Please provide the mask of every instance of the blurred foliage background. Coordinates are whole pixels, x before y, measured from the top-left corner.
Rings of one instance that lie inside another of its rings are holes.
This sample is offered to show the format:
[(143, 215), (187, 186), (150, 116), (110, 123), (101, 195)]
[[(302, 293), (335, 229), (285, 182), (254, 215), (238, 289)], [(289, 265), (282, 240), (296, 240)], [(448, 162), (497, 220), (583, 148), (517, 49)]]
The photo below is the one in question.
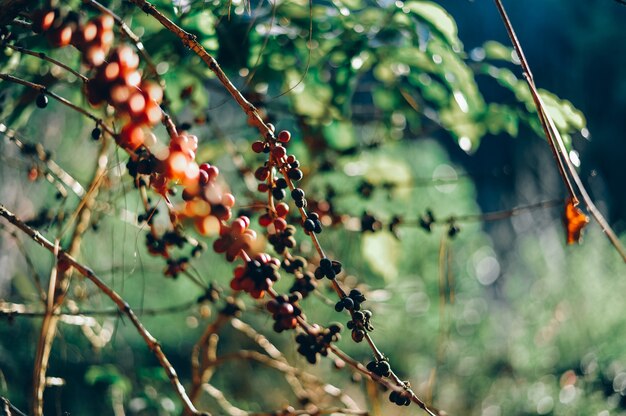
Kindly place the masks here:
[[(325, 249), (346, 266), (345, 284), (366, 290), (378, 344), (403, 379), (409, 379), (418, 394), (452, 415), (626, 415), (626, 349), (620, 333), (626, 322), (621, 295), (626, 288), (623, 264), (595, 223), (587, 228), (583, 244), (567, 247), (561, 222), (562, 206), (529, 210), (500, 221), (484, 222), (462, 217), (563, 198), (565, 194), (526, 87), (493, 4), (489, 2), (429, 1), (319, 1), (234, 2), (178, 0), (154, 5), (198, 37), (243, 92), (279, 128), (293, 131), (290, 151), (298, 155), (306, 174), (302, 185), (331, 225), (320, 237)], [(623, 189), (625, 82), (619, 71), (625, 64), (626, 8), (610, 1), (530, 1), (507, 4), (543, 96), (589, 188), (618, 231), (625, 230), (626, 204)], [(190, 349), (221, 306), (194, 302), (203, 292), (188, 280), (164, 278), (162, 261), (151, 257), (144, 248), (146, 229), (136, 219), (143, 209), (125, 168), (126, 154), (112, 149), (107, 188), (99, 196), (92, 229), (85, 235), (79, 260), (95, 269), (139, 311), (143, 323), (158, 339), (185, 383), (190, 378)], [(167, 415), (182, 412), (164, 374), (131, 326), (119, 316), (94, 316), (87, 323), (102, 345), (87, 337), (81, 321), (64, 321), (54, 345), (48, 375), (64, 379), (64, 385), (46, 389), (46, 414)], [(251, 170), (263, 162), (248, 149), (256, 134), (208, 69), (170, 33), (128, 2), (105, 2), (139, 34), (166, 83), (171, 115), (201, 139), (198, 160), (218, 165), (236, 197), (239, 212), (249, 212), (255, 200), (233, 159), (238, 153)], [(43, 144), (58, 164), (85, 185), (93, 170), (99, 146), (89, 138), (93, 124), (54, 101), (44, 110), (36, 108), (32, 91), (2, 81), (0, 120), (26, 142)], [(80, 200), (74, 195), (58, 199), (53, 185), (28, 173), (41, 166), (4, 137), (1, 143), (0, 202), (28, 221), (41, 217), (36, 226), (47, 235), (55, 235), (67, 219), (54, 219), (58, 212), (70, 213)], [(0, 300), (39, 308), (33, 274), (46, 282), (53, 258), (4, 223), (0, 232)], [(343, 389), (372, 414), (421, 414), (416, 407), (396, 408), (349, 370), (337, 371), (328, 359), (313, 367), (297, 354), (293, 334), (273, 334), (271, 318), (248, 299), (242, 319), (272, 340), (290, 361)], [(297, 404), (294, 396), (275, 371), (244, 360), (221, 365), (211, 382), (235, 405), (253, 413)], [(33, 356), (38, 334), (38, 318), (0, 316), (0, 393), (22, 409), (28, 408)], [(37, 59), (3, 48), (0, 71), (39, 83), (87, 108), (77, 79)], [(75, 49), (52, 49), (44, 38), (11, 26), (18, 45), (46, 53), (77, 69), (81, 61)], [(233, 268), (210, 250), (192, 262), (204, 280), (227, 289)], [(77, 279), (68, 303), (82, 311), (111, 309), (109, 301), (87, 284)], [(333, 295), (320, 285), (321, 296), (303, 301), (308, 318), (317, 323), (345, 320), (320, 298)], [(259, 347), (228, 327), (221, 334), (219, 354)], [(450, 224), (438, 222), (429, 232), (416, 223), (429, 208), (438, 220), (455, 217), (459, 232), (449, 237)], [(366, 364), (372, 352), (346, 337), (338, 345)], [(69, 1), (62, 4), (89, 16), (96, 14), (88, 6)], [(190, 303), (182, 311), (152, 314), (146, 311)], [(198, 406), (225, 415), (208, 395)], [(312, 247), (299, 235), (301, 253), (312, 255)], [(287, 291), (292, 283), (283, 279), (277, 290)], [(403, 221), (396, 228), (387, 228), (396, 216)]]

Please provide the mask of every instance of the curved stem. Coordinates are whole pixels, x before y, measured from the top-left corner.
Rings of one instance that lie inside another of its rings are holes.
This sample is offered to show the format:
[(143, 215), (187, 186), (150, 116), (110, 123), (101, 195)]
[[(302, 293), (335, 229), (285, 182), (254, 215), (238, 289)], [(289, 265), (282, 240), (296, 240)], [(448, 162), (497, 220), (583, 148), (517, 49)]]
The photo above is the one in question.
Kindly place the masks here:
[(538, 112), (540, 120), (548, 141), (556, 157), (561, 175), (569, 190), (574, 205), (577, 205), (578, 201), (569, 178), (571, 176), (589, 211), (599, 224), (609, 240), (618, 252), (626, 264), (626, 252), (619, 239), (600, 211), (598, 210), (583, 184), (575, 168), (568, 157), (566, 149), (558, 129), (549, 115), (535, 85), (533, 77), (519, 41), (501, 0), (494, 0), (510, 38), (514, 48), (518, 55), (528, 85)]
[(0, 73), (0, 79), (15, 83), (20, 84), (38, 91), (51, 97), (77, 112), (78, 112), (91, 119), (107, 133), (112, 137), (115, 138), (116, 136), (115, 132), (98, 117), (93, 114), (74, 104), (65, 98), (58, 95), (48, 90), (45, 86), (18, 78), (8, 74)]
[(7, 44), (6, 47), (7, 47), (21, 53), (33, 56), (51, 63), (57, 66), (66, 70), (80, 79), (84, 83), (88, 81), (87, 77), (62, 62), (50, 57), (42, 52), (38, 52), (34, 51), (15, 45)]
[[(82, 275), (98, 287), (98, 289), (113, 301), (121, 312), (126, 315), (139, 333), (148, 347), (153, 353), (165, 371), (177, 394), (183, 403), (184, 407), (189, 410), (190, 414), (201, 416), (209, 416), (209, 414), (198, 411), (188, 397), (182, 384), (180, 381), (176, 372), (163, 352), (159, 342), (153, 337), (143, 325), (135, 313), (124, 299), (116, 292), (107, 285), (89, 268), (83, 265), (63, 250), (59, 250), (57, 257), (59, 262), (63, 262), (67, 265), (74, 268)], [(40, 233), (27, 225), (1, 204), (0, 205), (0, 215), (27, 235), (38, 244), (49, 251), (54, 253), (54, 244), (47, 239)]]

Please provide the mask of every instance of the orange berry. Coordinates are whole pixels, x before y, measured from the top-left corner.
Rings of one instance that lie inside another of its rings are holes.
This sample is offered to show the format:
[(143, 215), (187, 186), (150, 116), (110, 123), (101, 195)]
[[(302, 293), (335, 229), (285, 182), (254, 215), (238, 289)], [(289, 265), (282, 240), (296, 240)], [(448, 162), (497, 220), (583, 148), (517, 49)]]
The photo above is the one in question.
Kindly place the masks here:
[(143, 143), (144, 139), (144, 132), (141, 126), (137, 124), (133, 123), (129, 123), (123, 127), (119, 135), (118, 142), (119, 145), (125, 148), (133, 151), (140, 147)]

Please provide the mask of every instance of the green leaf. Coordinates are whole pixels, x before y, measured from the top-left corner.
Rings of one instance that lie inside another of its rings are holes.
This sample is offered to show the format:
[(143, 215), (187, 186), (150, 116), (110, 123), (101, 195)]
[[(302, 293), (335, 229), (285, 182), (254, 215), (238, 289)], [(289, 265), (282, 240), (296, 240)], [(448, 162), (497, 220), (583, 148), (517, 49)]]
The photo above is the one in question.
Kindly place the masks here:
[(410, 1), (405, 3), (405, 7), (415, 14), (419, 18), (429, 25), (432, 29), (440, 34), (454, 49), (461, 49), (461, 43), (458, 37), (458, 31), (457, 26), (454, 20), (447, 11), (437, 4), (429, 1)]
[(488, 41), (483, 44), (483, 49), (485, 53), (485, 58), (492, 60), (500, 60), (508, 62), (513, 62), (513, 53), (511, 48), (507, 47), (500, 43), (495, 41)]

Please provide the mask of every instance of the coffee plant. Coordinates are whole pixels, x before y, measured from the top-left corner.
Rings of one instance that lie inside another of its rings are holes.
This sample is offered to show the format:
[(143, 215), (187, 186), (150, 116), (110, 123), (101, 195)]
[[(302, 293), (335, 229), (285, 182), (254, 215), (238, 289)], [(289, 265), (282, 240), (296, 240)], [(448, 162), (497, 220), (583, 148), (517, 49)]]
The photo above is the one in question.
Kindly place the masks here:
[[(501, 270), (483, 223), (559, 215), (559, 254), (583, 248), (600, 252), (583, 266), (619, 270), (626, 255), (619, 239), (584, 188), (573, 159), (574, 139), (586, 135), (585, 117), (572, 104), (538, 87), (501, 1), (494, 1), (513, 46), (488, 41), (481, 47), (465, 51), (452, 16), (433, 1), (159, 1), (4, 1), (0, 30), (0, 131), (2, 135), (0, 260), (5, 272), (0, 282), (0, 389), (4, 414), (278, 415), (367, 414), (569, 414), (578, 399), (585, 413), (624, 409), (625, 367), (611, 351), (596, 350), (554, 362), (554, 349), (532, 358), (526, 345), (533, 336), (509, 327), (510, 351), (492, 339), (503, 335), (486, 324), (498, 318), (497, 310), (489, 311), (480, 287), (494, 287)], [(490, 212), (477, 212), (470, 172), (460, 172), (437, 141), (449, 141), (470, 156), (485, 141), (495, 136), (542, 137), (554, 156), (545, 169), (560, 176), (563, 189), (550, 200), (536, 200)], [(552, 314), (534, 336), (538, 346), (548, 345), (583, 296), (561, 297), (557, 279), (545, 279), (531, 289)], [(510, 305), (520, 319), (531, 320), (517, 304), (529, 298), (510, 297)], [(530, 289), (510, 283), (507, 296)], [(585, 234), (592, 218), (609, 240), (602, 239), (596, 227)], [(552, 364), (552, 378), (536, 376)], [(577, 253), (565, 269), (576, 270)], [(588, 300), (602, 295), (590, 291)]]

